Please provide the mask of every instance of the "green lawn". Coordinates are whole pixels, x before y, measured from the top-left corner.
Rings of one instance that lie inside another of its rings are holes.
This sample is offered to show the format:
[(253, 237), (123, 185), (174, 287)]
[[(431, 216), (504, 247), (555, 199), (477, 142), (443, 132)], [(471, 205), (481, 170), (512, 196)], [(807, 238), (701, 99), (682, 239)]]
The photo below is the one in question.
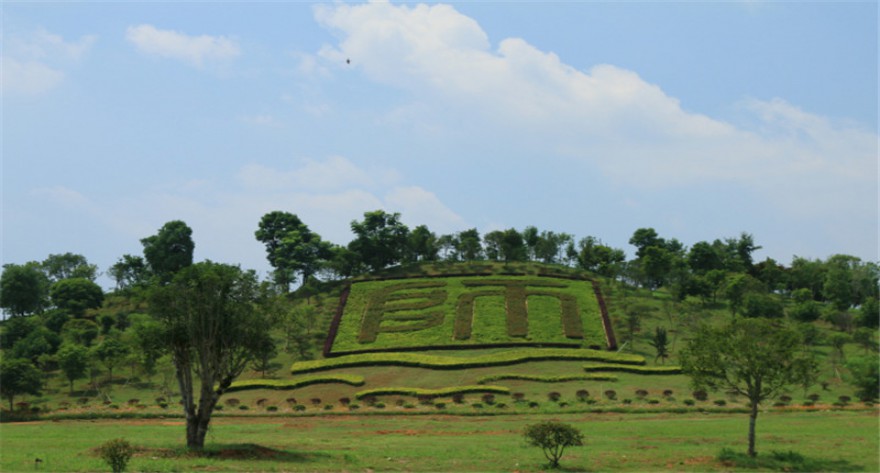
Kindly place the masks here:
[[(572, 424), (584, 432), (587, 446), (569, 450), (560, 462), (567, 471), (732, 471), (715, 459), (722, 448), (745, 451), (746, 414), (585, 414), (478, 416), (339, 416), (247, 418), (216, 418), (206, 444), (212, 456), (198, 457), (181, 453), (185, 428), (179, 419), (74, 421), (9, 424), (0, 425), (0, 471), (34, 471), (34, 458), (41, 458), (43, 471), (108, 471), (93, 449), (109, 439), (123, 437), (140, 449), (129, 466), (130, 471), (511, 471), (542, 471), (545, 462), (539, 450), (526, 446), (520, 434), (525, 425), (552, 418)], [(809, 464), (826, 471), (878, 471), (878, 415), (873, 411), (764, 413), (758, 418), (758, 456), (768, 456), (773, 451), (795, 451), (805, 456)]]

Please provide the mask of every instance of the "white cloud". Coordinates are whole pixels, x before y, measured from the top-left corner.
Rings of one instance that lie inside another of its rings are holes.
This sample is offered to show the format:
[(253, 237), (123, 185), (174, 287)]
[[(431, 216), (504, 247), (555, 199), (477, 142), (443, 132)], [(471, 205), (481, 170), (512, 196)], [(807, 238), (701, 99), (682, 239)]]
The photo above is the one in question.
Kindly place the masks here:
[(399, 175), (394, 170), (386, 169), (362, 169), (344, 157), (332, 156), (322, 161), (310, 160), (305, 160), (300, 168), (290, 171), (277, 170), (258, 164), (245, 165), (240, 171), (238, 177), (240, 181), (247, 189), (272, 192), (277, 191), (313, 191), (326, 192), (349, 188), (371, 188), (381, 185), (387, 185), (399, 179)]
[(147, 54), (179, 60), (200, 68), (208, 61), (232, 59), (240, 55), (240, 48), (235, 40), (222, 36), (212, 36), (208, 35), (190, 36), (179, 32), (168, 30), (161, 30), (149, 24), (128, 27), (125, 38), (132, 43), (141, 51)]
[(85, 35), (74, 41), (65, 41), (63, 37), (41, 28), (31, 32), (4, 38), (3, 55), (0, 59), (0, 81), (4, 95), (9, 93), (33, 96), (48, 92), (62, 83), (66, 76), (65, 71), (80, 61), (98, 40), (95, 35)]
[(439, 234), (451, 233), (465, 229), (465, 222), (463, 218), (443, 204), (435, 194), (417, 186), (393, 188), (385, 197), (385, 206), (389, 211), (401, 213), (403, 221), (412, 227), (419, 225), (427, 225), (429, 229)]
[(411, 120), (411, 129), (446, 127), (460, 130), (462, 117), (467, 118), (471, 135), (505, 139), (505, 144), (523, 154), (580, 163), (601, 172), (618, 183), (640, 189), (667, 189), (721, 182), (737, 185), (763, 196), (774, 210), (831, 217), (842, 208), (852, 217), (862, 214), (876, 218), (877, 133), (811, 114), (779, 99), (748, 102), (751, 123), (737, 125), (682, 109), (680, 102), (634, 72), (603, 63), (585, 71), (569, 66), (556, 54), (539, 50), (521, 38), (501, 40), (495, 50), (478, 23), (447, 5), (393, 5), (384, 1), (357, 5), (341, 4), (316, 8), (316, 20), (338, 34), (338, 45), (326, 45), (317, 53), (329, 66), (349, 57), (370, 80), (405, 90), (418, 99), (419, 114)]

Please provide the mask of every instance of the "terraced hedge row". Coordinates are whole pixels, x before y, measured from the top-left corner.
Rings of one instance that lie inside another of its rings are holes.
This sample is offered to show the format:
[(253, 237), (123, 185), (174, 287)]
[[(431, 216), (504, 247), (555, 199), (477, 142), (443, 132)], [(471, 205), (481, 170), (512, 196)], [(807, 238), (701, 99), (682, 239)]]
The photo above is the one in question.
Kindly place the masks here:
[(362, 386), (365, 382), (364, 377), (359, 375), (335, 374), (331, 375), (318, 375), (304, 376), (291, 380), (259, 379), (234, 381), (227, 391), (230, 392), (259, 389), (267, 389), (284, 390), (295, 389), (316, 384), (331, 384), (335, 383), (346, 384), (353, 386)]
[(576, 381), (615, 381), (619, 378), (613, 375), (598, 375), (594, 374), (582, 375), (554, 376), (531, 375), (521, 374), (499, 374), (481, 377), (477, 382), (479, 384), (484, 384), (497, 381), (506, 380), (516, 380), (531, 381), (549, 383), (554, 383)]
[(462, 386), (432, 389), (405, 387), (388, 387), (372, 389), (361, 391), (355, 394), (356, 399), (362, 399), (369, 396), (374, 397), (384, 395), (401, 395), (417, 397), (439, 397), (452, 396), (456, 394), (477, 393), (510, 394), (510, 389), (502, 386), (484, 385), (470, 385), (468, 386)]
[(583, 370), (590, 372), (602, 371), (605, 372), (623, 372), (646, 375), (667, 375), (682, 374), (681, 366), (639, 366), (620, 364), (596, 363), (590, 363), (583, 366)]
[(291, 368), (293, 374), (306, 373), (352, 367), (387, 366), (396, 366), (452, 370), (496, 366), (503, 366), (535, 361), (565, 360), (574, 361), (593, 361), (632, 365), (642, 365), (646, 362), (643, 357), (636, 355), (585, 349), (531, 348), (525, 348), (471, 357), (440, 356), (415, 353), (365, 353), (324, 359), (295, 362)]

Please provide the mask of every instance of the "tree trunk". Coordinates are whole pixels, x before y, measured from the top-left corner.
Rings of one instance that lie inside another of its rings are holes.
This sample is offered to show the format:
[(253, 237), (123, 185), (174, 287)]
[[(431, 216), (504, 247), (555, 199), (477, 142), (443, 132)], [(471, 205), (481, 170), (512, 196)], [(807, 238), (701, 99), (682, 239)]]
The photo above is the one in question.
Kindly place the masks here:
[(757, 455), (755, 449), (755, 435), (756, 421), (758, 414), (758, 403), (754, 401), (751, 401), (751, 408), (749, 421), (748, 444), (748, 454), (750, 457), (754, 457)]

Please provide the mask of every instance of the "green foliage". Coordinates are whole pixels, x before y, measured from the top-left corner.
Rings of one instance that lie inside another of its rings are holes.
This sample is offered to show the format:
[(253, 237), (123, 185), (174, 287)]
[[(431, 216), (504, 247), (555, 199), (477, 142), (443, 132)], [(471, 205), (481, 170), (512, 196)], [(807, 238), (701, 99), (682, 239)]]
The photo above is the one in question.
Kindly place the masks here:
[(2, 275), (0, 275), (0, 308), (6, 309), (13, 316), (21, 316), (41, 311), (46, 305), (50, 283), (48, 279), (35, 262), (23, 265), (9, 264), (4, 265)]
[(101, 457), (111, 468), (114, 473), (120, 473), (125, 471), (129, 461), (133, 455), (135, 450), (131, 444), (126, 440), (119, 438), (105, 442), (98, 450)]
[(510, 373), (504, 373), (500, 374), (483, 376), (476, 383), (483, 384), (504, 380), (515, 380), (530, 381), (546, 383), (557, 383), (575, 381), (616, 381), (618, 377), (611, 375), (565, 375), (561, 376), (539, 375), (518, 374)]
[(653, 337), (649, 342), (656, 352), (655, 362), (659, 359), (663, 364), (668, 357), (669, 359), (669, 342), (666, 329), (663, 327), (656, 327)]
[(880, 396), (880, 364), (876, 357), (852, 357), (847, 363), (847, 367), (850, 372), (849, 382), (856, 387), (856, 395), (861, 399), (877, 400)]
[(94, 356), (108, 369), (109, 375), (109, 379), (112, 379), (113, 368), (118, 365), (129, 352), (129, 348), (116, 337), (105, 337), (93, 350)]
[(368, 353), (316, 360), (300, 361), (293, 364), (291, 370), (293, 374), (363, 366), (406, 366), (430, 369), (465, 369), (481, 367), (511, 365), (533, 361), (564, 360), (599, 361), (638, 365), (645, 363), (644, 358), (638, 355), (585, 349), (577, 349), (526, 348), (470, 357), (443, 356), (412, 353)]
[(527, 426), (524, 431), (523, 434), (528, 444), (533, 446), (540, 447), (548, 461), (550, 462), (549, 467), (554, 469), (559, 467), (559, 461), (562, 457), (566, 448), (576, 446), (583, 446), (583, 434), (577, 429), (570, 425), (558, 422), (550, 421), (547, 421)]
[(348, 245), (349, 250), (358, 256), (360, 262), (372, 271), (377, 271), (401, 261), (405, 255), (409, 230), (400, 220), (400, 213), (386, 213), (382, 209), (370, 212), (365, 212), (363, 221), (351, 221), (351, 228), (356, 237)]
[(748, 293), (744, 299), (744, 308), (743, 312), (746, 317), (755, 318), (755, 317), (770, 318), (781, 318), (784, 314), (781, 301), (774, 295), (763, 293)]
[(51, 254), (40, 265), (46, 275), (53, 283), (64, 279), (79, 278), (84, 278), (94, 282), (97, 276), (97, 266), (89, 264), (85, 256), (68, 252), (63, 254)]
[(59, 308), (68, 312), (75, 317), (82, 317), (86, 310), (98, 308), (102, 305), (104, 297), (103, 291), (100, 286), (88, 279), (84, 278), (73, 278), (69, 279), (63, 279), (53, 284), (50, 289), (50, 295), (53, 303)]
[(72, 319), (64, 324), (61, 334), (63, 338), (72, 342), (86, 346), (90, 346), (92, 342), (99, 334), (99, 327), (94, 321), (87, 319)]
[(42, 383), (39, 370), (30, 360), (11, 358), (4, 358), (0, 363), (0, 396), (8, 400), (10, 411), (13, 411), (14, 401), (14, 397), (25, 394), (39, 395), (41, 391)]
[(473, 385), (471, 386), (459, 386), (434, 389), (430, 389), (410, 387), (385, 387), (372, 389), (361, 391), (355, 394), (356, 399), (362, 399), (366, 397), (374, 397), (384, 395), (403, 395), (417, 397), (421, 396), (428, 397), (439, 397), (452, 396), (456, 394), (475, 393), (483, 393), (510, 394), (510, 389), (502, 386), (486, 385)]
[(267, 256), (270, 263), (275, 269), (274, 276), (276, 285), (286, 293), (297, 272), (302, 275), (303, 284), (307, 283), (311, 276), (321, 269), (332, 256), (332, 245), (328, 242), (323, 241), (319, 235), (308, 228), (296, 215), (279, 211), (273, 211), (263, 216), (255, 235), (258, 240), (266, 245)]
[(182, 221), (177, 220), (168, 222), (161, 227), (156, 235), (141, 239), (145, 258), (151, 272), (160, 278), (160, 282), (167, 283), (180, 270), (192, 264), (195, 245), (192, 239), (192, 230)]
[(298, 389), (307, 386), (318, 384), (332, 384), (336, 383), (345, 384), (353, 386), (362, 386), (364, 383), (364, 377), (359, 375), (337, 374), (323, 375), (303, 376), (290, 380), (273, 380), (269, 379), (249, 380), (242, 380), (234, 381), (230, 386), (226, 392), (230, 392), (261, 389), (286, 390)]
[(87, 348), (81, 345), (68, 343), (62, 345), (57, 353), (57, 359), (60, 368), (70, 384), (70, 393), (73, 394), (73, 384), (76, 379), (83, 378), (86, 374), (89, 362), (89, 352)]

